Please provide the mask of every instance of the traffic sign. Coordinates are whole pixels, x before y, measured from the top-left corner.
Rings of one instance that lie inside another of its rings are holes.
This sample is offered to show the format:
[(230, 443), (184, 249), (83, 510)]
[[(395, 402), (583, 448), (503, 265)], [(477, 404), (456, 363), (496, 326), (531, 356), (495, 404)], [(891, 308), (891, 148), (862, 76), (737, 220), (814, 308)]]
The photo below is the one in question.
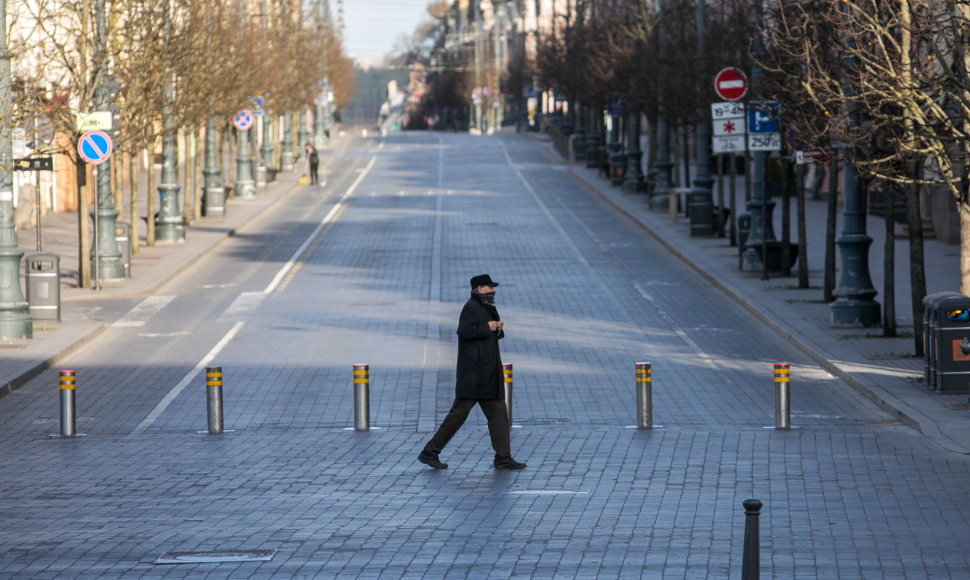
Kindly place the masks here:
[(244, 109), (239, 111), (233, 119), (233, 123), (236, 128), (240, 130), (247, 130), (253, 125), (253, 118), (252, 113), (248, 110)]
[(112, 150), (112, 143), (110, 137), (102, 131), (98, 130), (93, 130), (84, 133), (78, 141), (77, 149), (82, 159), (88, 163), (95, 165), (102, 163), (109, 158)]
[(714, 84), (717, 95), (724, 100), (735, 101), (744, 97), (747, 91), (747, 79), (744, 73), (738, 69), (733, 67), (729, 67), (722, 70), (716, 75)]
[(746, 148), (746, 136), (745, 107), (742, 103), (728, 102), (726, 103), (713, 103), (711, 106), (713, 126), (712, 153), (717, 154), (743, 152)]
[(91, 130), (98, 130), (109, 131), (113, 129), (112, 114), (110, 111), (97, 111), (86, 113), (76, 113), (76, 130), (81, 132)]
[(752, 151), (779, 151), (781, 147), (781, 138), (779, 129), (780, 121), (780, 104), (776, 101), (753, 101), (749, 103), (748, 116), (748, 148)]
[(779, 131), (780, 105), (779, 101), (753, 101), (749, 103), (748, 114), (748, 129), (749, 133), (774, 133)]
[(40, 156), (36, 157), (31, 157), (16, 159), (14, 163), (14, 169), (17, 171), (49, 171), (53, 170), (53, 158), (50, 156)]

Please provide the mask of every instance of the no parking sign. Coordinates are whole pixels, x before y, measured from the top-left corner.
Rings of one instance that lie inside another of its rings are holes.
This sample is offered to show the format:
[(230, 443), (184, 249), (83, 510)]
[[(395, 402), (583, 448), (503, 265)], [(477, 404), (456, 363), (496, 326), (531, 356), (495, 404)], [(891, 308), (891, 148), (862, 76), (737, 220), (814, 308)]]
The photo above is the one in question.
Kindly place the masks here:
[(88, 163), (95, 165), (102, 163), (109, 158), (112, 150), (112, 143), (110, 137), (102, 131), (98, 130), (93, 130), (84, 133), (78, 141), (77, 149), (80, 157)]
[(239, 111), (234, 118), (233, 123), (236, 128), (240, 130), (247, 130), (253, 125), (253, 117), (251, 111), (243, 109)]

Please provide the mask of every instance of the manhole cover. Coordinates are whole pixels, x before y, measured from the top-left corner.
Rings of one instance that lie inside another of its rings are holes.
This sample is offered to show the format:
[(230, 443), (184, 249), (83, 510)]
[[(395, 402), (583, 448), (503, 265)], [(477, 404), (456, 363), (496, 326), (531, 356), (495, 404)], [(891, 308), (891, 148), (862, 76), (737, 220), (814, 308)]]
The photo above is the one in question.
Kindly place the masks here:
[(168, 552), (163, 554), (156, 559), (155, 564), (181, 564), (204, 563), (242, 562), (269, 561), (275, 556), (276, 550), (254, 550), (250, 551), (219, 551), (197, 552)]

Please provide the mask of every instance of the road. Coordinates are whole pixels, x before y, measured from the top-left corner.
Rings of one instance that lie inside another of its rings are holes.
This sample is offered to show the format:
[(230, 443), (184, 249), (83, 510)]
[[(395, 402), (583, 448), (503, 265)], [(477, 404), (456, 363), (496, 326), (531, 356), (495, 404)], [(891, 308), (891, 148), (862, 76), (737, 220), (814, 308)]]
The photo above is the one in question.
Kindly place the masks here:
[[(429, 133), (394, 133), (384, 140), (347, 138), (324, 188), (300, 187), (150, 298), (85, 303), (82, 307), (112, 323), (110, 329), (60, 364), (77, 372), (78, 438), (50, 437), (59, 430), (56, 368), (0, 400), (0, 577), (593, 578), (719, 578), (740, 576), (744, 498), (761, 498), (761, 565), (765, 578), (943, 578), (968, 576), (969, 459), (938, 448), (824, 370), (659, 246), (647, 233), (594, 195), (532, 140), (508, 134), (491, 137)], [(418, 454), (453, 400), (456, 320), (473, 275), (487, 272), (500, 283), (496, 302), (505, 323), (503, 361), (514, 364), (513, 455), (530, 466), (522, 472), (494, 472), (484, 419), (477, 411), (442, 454), (450, 469), (435, 472), (415, 462)], [(202, 369), (208, 365), (223, 367), (226, 434), (207, 435)], [(772, 364), (789, 361), (792, 371), (792, 431), (773, 429)], [(635, 430), (634, 362), (652, 363), (654, 430)], [(370, 365), (371, 431), (353, 431), (352, 365)], [(164, 564), (163, 554), (211, 561)]]

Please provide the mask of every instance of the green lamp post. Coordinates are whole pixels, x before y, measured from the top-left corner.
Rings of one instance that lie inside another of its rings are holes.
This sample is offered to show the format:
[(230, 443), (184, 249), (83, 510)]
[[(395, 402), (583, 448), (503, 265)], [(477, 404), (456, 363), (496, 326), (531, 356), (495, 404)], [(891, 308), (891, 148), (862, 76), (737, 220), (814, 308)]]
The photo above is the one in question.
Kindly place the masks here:
[[(840, 251), (841, 265), (838, 285), (832, 293), (837, 299), (830, 304), (830, 321), (833, 326), (853, 326), (870, 327), (881, 323), (881, 311), (879, 303), (874, 300), (877, 292), (872, 283), (869, 270), (868, 253), (872, 240), (867, 234), (863, 199), (858, 172), (853, 164), (854, 150), (850, 145), (844, 148), (843, 178), (844, 192), (843, 229), (836, 242)], [(845, 121), (851, 134), (860, 123), (859, 114), (851, 98), (847, 98), (847, 117)], [(844, 62), (846, 69), (852, 70), (854, 58), (847, 56)], [(843, 85), (843, 92), (847, 97), (853, 96), (847, 86)]]
[(641, 166), (642, 160), (642, 151), (640, 147), (640, 113), (637, 111), (629, 111), (629, 122), (628, 137), (629, 145), (626, 156), (627, 166), (623, 186), (624, 190), (632, 192), (642, 192), (644, 185), (644, 177)]
[[(203, 203), (204, 215), (208, 217), (225, 215), (225, 190), (218, 159), (218, 145), (217, 141), (218, 123), (217, 118), (210, 112), (206, 127), (204, 167), (202, 171), (204, 177), (203, 192)], [(211, 4), (207, 9), (206, 22), (211, 24), (212, 14)], [(212, 68), (212, 60), (210, 56), (208, 65)], [(211, 40), (207, 43), (211, 46)]]
[(292, 171), (294, 167), (295, 157), (294, 158), (292, 135), (291, 137), (292, 118), (291, 113), (284, 113), (282, 121), (282, 131), (283, 133), (281, 143), (281, 171)]
[[(32, 320), (29, 314), (29, 306), (24, 297), (20, 276), (21, 269), (20, 264), (24, 252), (18, 248), (14, 226), (13, 187), (13, 161), (12, 128), (8, 120), (0, 118), (0, 339), (19, 339), (32, 338)], [(8, 49), (6, 31), (6, 0), (0, 0), (0, 111), (7, 111), (12, 105), (11, 64), (11, 55)]]
[[(179, 196), (180, 188), (177, 182), (176, 161), (176, 127), (172, 109), (174, 102), (174, 83), (170, 67), (168, 64), (164, 73), (165, 84), (162, 94), (162, 118), (163, 122), (162, 153), (162, 170), (158, 190), (160, 197), (159, 211), (155, 218), (156, 242), (176, 242), (183, 241), (185, 237), (184, 223), (180, 213)], [(171, 26), (170, 3), (166, 0), (163, 5), (165, 16), (162, 33), (164, 38), (169, 39)]]
[(237, 129), (238, 140), (236, 162), (236, 171), (235, 184), (233, 190), (233, 197), (240, 198), (250, 198), (255, 197), (255, 183), (253, 177), (253, 167), (252, 156), (250, 148), (250, 129)]
[[(111, 161), (110, 157), (97, 166), (97, 217), (97, 238), (91, 249), (94, 280), (116, 280), (125, 278), (125, 271), (121, 252), (115, 236), (116, 220), (118, 213), (115, 209), (115, 204), (111, 189)], [(97, 0), (95, 6), (96, 50), (101, 60), (94, 96), (97, 111), (109, 111), (111, 96), (108, 86), (108, 78), (106, 46), (105, 0)]]
[[(665, 95), (662, 81), (658, 86), (658, 107), (657, 132), (658, 149), (654, 169), (656, 173), (656, 182), (650, 200), (650, 206), (655, 209), (667, 209), (669, 204), (669, 195), (672, 188), (672, 172), (673, 164), (671, 152), (670, 129), (666, 116)], [(666, 33), (664, 20), (665, 0), (658, 0), (658, 32), (661, 61), (667, 49), (666, 44)]]
[(298, 145), (296, 153), (296, 158), (299, 160), (305, 159), (305, 146), (309, 141), (309, 134), (307, 130), (307, 111), (304, 109), (300, 111), (298, 118), (297, 137), (298, 141)]
[[(690, 192), (690, 224), (689, 235), (694, 236), (710, 236), (714, 234), (712, 191), (714, 181), (710, 169), (710, 130), (705, 108), (702, 106), (697, 109), (696, 140), (696, 171), (693, 187)], [(697, 62), (704, 62), (705, 44), (705, 0), (697, 0)]]

